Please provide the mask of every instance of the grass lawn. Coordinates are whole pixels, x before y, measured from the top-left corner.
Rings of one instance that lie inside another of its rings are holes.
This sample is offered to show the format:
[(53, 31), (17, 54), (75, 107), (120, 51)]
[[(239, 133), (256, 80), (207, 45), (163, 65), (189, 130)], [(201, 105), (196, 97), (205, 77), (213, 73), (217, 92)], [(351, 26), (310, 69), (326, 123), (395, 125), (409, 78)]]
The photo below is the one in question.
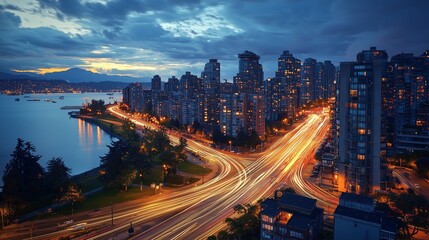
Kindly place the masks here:
[(202, 176), (204, 172), (204, 175), (208, 175), (212, 170), (209, 168), (204, 168), (201, 166), (197, 164), (192, 163), (188, 161), (186, 161), (184, 162), (178, 166), (179, 170), (183, 172), (191, 174), (196, 175)]
[[(75, 202), (73, 206), (74, 213), (91, 210), (93, 210), (104, 207), (123, 202), (139, 199), (154, 195), (154, 190), (150, 188), (146, 187), (141, 191), (139, 187), (129, 187), (127, 192), (123, 190), (119, 191), (110, 189), (104, 189), (91, 195), (83, 200)], [(72, 203), (69, 203), (65, 205), (52, 211), (53, 212), (37, 216), (36, 219), (43, 219), (49, 217), (71, 216)]]

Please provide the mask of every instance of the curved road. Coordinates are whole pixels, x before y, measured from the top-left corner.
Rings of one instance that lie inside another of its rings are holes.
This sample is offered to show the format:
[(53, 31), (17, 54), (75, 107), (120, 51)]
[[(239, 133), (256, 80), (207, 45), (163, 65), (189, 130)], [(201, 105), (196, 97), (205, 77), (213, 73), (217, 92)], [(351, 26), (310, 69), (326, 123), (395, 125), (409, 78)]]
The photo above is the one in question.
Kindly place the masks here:
[[(233, 215), (233, 206), (255, 201), (270, 196), (283, 180), (289, 180), (297, 190), (311, 196), (312, 188), (306, 188), (306, 184), (302, 179), (302, 168), (318, 147), (328, 129), (329, 120), (327, 116), (320, 114), (311, 114), (307, 119), (276, 142), (267, 150), (257, 159), (246, 166), (240, 160), (249, 158), (242, 155), (229, 154), (211, 148), (188, 138), (188, 148), (195, 152), (219, 167), (219, 172), (217, 176), (201, 185), (170, 193), (147, 201), (143, 204), (135, 204), (116, 209), (114, 217), (115, 224), (110, 227), (104, 227), (102, 231), (91, 233), (84, 239), (110, 239), (119, 233), (124, 237), (132, 221), (135, 231), (134, 239), (205, 239), (225, 227), (224, 219)], [(111, 218), (108, 209), (104, 210), (91, 216), (86, 216), (85, 222), (89, 228), (110, 225)], [(116, 107), (112, 107), (108, 109), (117, 116), (130, 118), (138, 126), (154, 127), (144, 122), (123, 114)], [(40, 235), (32, 239), (45, 239), (60, 235), (64, 232), (73, 231), (69, 227), (62, 230)], [(172, 141), (179, 141), (177, 136), (171, 135)], [(327, 198), (322, 201), (332, 201)]]

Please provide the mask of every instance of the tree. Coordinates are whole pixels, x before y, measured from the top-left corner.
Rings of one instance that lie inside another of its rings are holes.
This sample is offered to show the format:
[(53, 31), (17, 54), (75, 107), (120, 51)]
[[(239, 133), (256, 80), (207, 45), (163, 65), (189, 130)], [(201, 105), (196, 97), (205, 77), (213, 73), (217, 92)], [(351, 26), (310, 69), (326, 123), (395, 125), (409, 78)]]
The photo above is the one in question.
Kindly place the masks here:
[(213, 127), (212, 134), (212, 141), (216, 144), (222, 143), (226, 143), (227, 141), (226, 137), (224, 136), (219, 127), (220, 126), (215, 126), (217, 127)]
[(123, 122), (121, 127), (123, 139), (129, 143), (133, 145), (140, 145), (140, 138), (138, 134), (136, 132), (136, 127), (135, 123), (128, 119), (125, 119)]
[(59, 196), (56, 200), (58, 202), (67, 202), (71, 201), (74, 202), (82, 198), (82, 195), (75, 185), (69, 185), (66, 189), (63, 194)]
[(192, 134), (194, 134), (198, 131), (201, 130), (201, 126), (202, 127), (200, 123), (199, 124), (198, 120), (196, 120), (192, 123), (191, 128)]
[(127, 186), (135, 177), (136, 173), (135, 168), (133, 168), (132, 162), (129, 155), (130, 151), (128, 143), (123, 140), (113, 141), (111, 146), (108, 146), (109, 152), (104, 156), (100, 158), (100, 164), (101, 168), (105, 170), (105, 174), (103, 175), (106, 185), (111, 186), (116, 188), (120, 188), (123, 186)]
[[(424, 178), (429, 179), (429, 157), (420, 157), (422, 158), (418, 158), (415, 163), (416, 164), (416, 168), (417, 172), (418, 173), (420, 177)], [(425, 156), (429, 156), (429, 153), (425, 153), (428, 154)]]
[(252, 130), (250, 134), (246, 139), (247, 139), (247, 144), (245, 144), (251, 147), (255, 147), (255, 149), (257, 145), (261, 143), (261, 140), (259, 136), (255, 130)]
[(105, 102), (102, 100), (101, 99), (99, 100), (92, 99), (90, 104), (88, 106), (89, 109), (91, 109), (91, 112), (94, 113), (104, 113), (106, 110)]
[(20, 206), (21, 204), (25, 204), (29, 201), (42, 194), (42, 180), (45, 174), (44, 170), (38, 162), (40, 160), (41, 156), (34, 154), (36, 150), (34, 146), (29, 142), (25, 142), (19, 137), (14, 151), (11, 155), (12, 158), (6, 166), (3, 177), (3, 196), (9, 206), (13, 208)]
[(425, 198), (421, 195), (417, 195), (412, 192), (410, 193), (403, 193), (399, 195), (394, 197), (393, 202), (395, 211), (402, 223), (400, 227), (402, 231), (402, 233), (410, 238), (414, 235), (418, 233), (419, 228), (429, 228), (429, 221), (428, 223), (429, 216), (429, 208), (428, 203)]
[(46, 177), (45, 179), (49, 190), (55, 192), (61, 192), (66, 191), (70, 183), (70, 175), (71, 169), (66, 166), (65, 165), (62, 159), (63, 158), (54, 158), (49, 161), (48, 160), (47, 167)]
[(241, 205), (241, 204), (234, 206), (234, 212), (240, 215), (236, 218), (228, 218), (224, 221), (228, 224), (228, 233), (233, 236), (233, 239), (259, 239), (260, 231), (260, 224), (259, 226), (260, 221), (259, 216), (260, 208), (259, 203), (254, 204), (246, 203), (248, 204)]

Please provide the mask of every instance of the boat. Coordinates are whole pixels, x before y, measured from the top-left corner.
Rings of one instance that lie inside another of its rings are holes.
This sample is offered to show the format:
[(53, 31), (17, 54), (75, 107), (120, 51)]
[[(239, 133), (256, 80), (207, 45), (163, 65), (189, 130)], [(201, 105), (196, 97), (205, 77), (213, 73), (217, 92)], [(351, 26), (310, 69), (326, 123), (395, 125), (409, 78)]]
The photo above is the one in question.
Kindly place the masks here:
[(38, 98), (33, 98), (31, 99), (26, 100), (28, 101), (40, 101), (40, 99)]
[(114, 95), (114, 93), (107, 93), (107, 95)]
[(54, 100), (50, 101), (53, 103), (58, 103)]
[(63, 100), (64, 98), (64, 96), (60, 96), (59, 99)]
[(15, 101), (20, 101), (20, 98), (15, 98)]

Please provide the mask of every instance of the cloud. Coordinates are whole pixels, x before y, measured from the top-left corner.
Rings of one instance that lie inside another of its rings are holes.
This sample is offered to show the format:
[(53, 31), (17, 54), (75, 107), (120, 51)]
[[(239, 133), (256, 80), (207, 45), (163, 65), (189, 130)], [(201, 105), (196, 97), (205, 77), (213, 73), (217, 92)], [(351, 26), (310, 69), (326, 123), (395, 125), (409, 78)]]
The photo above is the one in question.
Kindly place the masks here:
[(337, 64), (341, 61), (355, 60), (357, 52), (372, 46), (387, 50), (390, 56), (403, 51), (419, 54), (429, 48), (429, 31), (426, 31), (426, 11), (429, 7), (429, 1), (416, 0), (411, 3), (399, 0), (364, 1), (351, 1), (331, 0), (323, 1), (269, 0), (265, 1), (239, 0), (224, 1), (212, 0), (192, 0), (186, 1), (164, 0), (131, 0), (127, 1), (113, 0), (103, 2), (94, 0), (39, 0), (38, 2), (5, 0), (0, 6), (0, 65), (15, 68), (34, 65), (34, 69), (45, 67), (80, 67), (95, 68), (89, 61), (103, 62), (105, 68), (99, 67), (97, 71), (104, 72), (148, 76), (159, 74), (165, 78), (169, 75), (181, 76), (187, 70), (199, 75), (208, 59), (217, 58), (221, 62), (222, 78), (232, 79), (238, 70), (238, 54), (248, 49), (261, 56), (266, 77), (273, 76), (276, 69), (277, 58), (284, 50), (288, 50), (301, 60), (311, 57), (320, 61), (331, 60)]

